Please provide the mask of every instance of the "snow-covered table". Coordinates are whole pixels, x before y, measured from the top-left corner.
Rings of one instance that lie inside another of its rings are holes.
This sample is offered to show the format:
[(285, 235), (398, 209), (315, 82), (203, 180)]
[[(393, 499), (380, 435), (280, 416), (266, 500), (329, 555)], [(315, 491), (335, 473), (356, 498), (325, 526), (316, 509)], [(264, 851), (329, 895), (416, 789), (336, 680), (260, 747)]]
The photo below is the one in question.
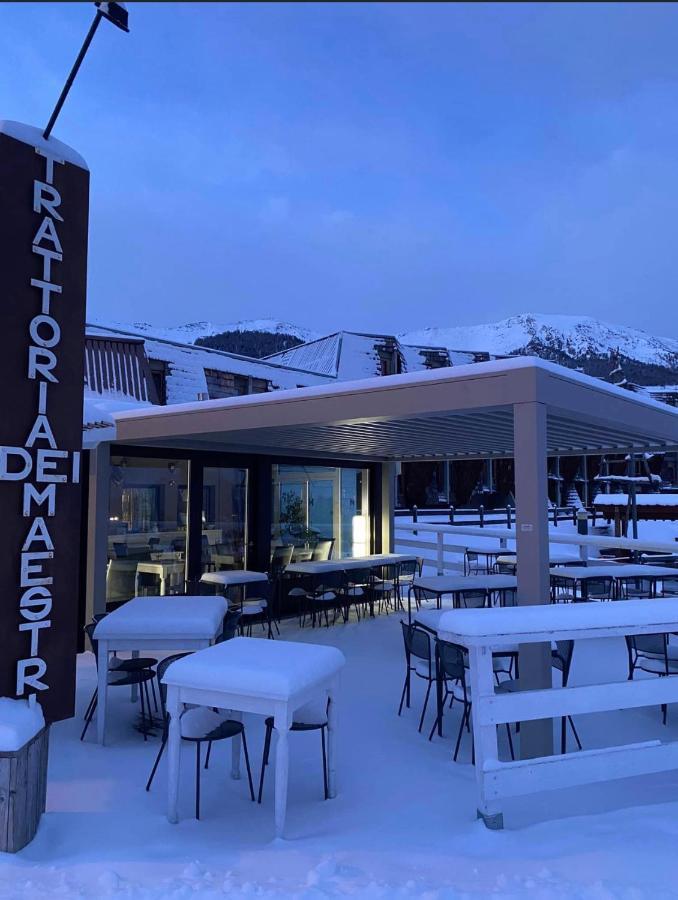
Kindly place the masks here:
[(316, 575), (329, 572), (346, 571), (396, 564), (407, 561), (414, 561), (418, 558), (414, 555), (389, 553), (390, 554), (375, 554), (359, 557), (350, 557), (338, 559), (300, 562), (287, 565), (284, 573), (304, 575)]
[(571, 582), (575, 590), (579, 584), (588, 580), (606, 577), (612, 578), (618, 586), (624, 581), (639, 579), (646, 579), (652, 581), (655, 586), (657, 581), (667, 578), (678, 579), (678, 569), (672, 567), (637, 564), (625, 564), (621, 563), (603, 564), (592, 563), (585, 567), (549, 568), (551, 578), (561, 582), (566, 581)]
[(448, 611), (441, 616), (436, 628), (441, 639), (468, 647), (472, 698), (478, 813), (488, 827), (503, 828), (501, 798), (636, 775), (678, 769), (678, 742), (651, 741), (583, 751), (571, 754), (501, 762), (498, 756), (496, 725), (588, 713), (653, 706), (678, 701), (678, 677), (668, 677), (496, 694), (491, 651), (514, 644), (549, 643), (558, 640), (579, 640), (629, 635), (666, 633), (678, 630), (678, 599), (645, 599), (606, 604), (553, 604), (493, 609)]
[[(167, 708), (170, 718), (168, 745), (168, 821), (178, 822), (178, 790), (181, 742), (180, 717), (184, 703), (274, 717), (274, 726), (278, 734), (275, 768), (275, 814), (276, 836), (282, 838), (286, 812), (289, 759), (288, 733), (296, 710), (310, 701), (328, 699), (328, 791), (331, 798), (336, 795), (335, 761), (336, 693), (339, 674), (345, 663), (344, 655), (334, 647), (319, 645), (238, 637), (178, 660), (169, 667), (162, 681), (167, 685)], [(232, 777), (239, 777), (240, 743), (234, 738)]]
[[(445, 594), (453, 597), (453, 602), (457, 602), (459, 594), (466, 591), (482, 590), (491, 593), (500, 593), (517, 590), (517, 577), (513, 575), (496, 574), (453, 576), (442, 575), (418, 577), (414, 579), (413, 585), (435, 596), (438, 603)], [(411, 621), (411, 595), (408, 593), (408, 615)]]
[(94, 632), (94, 638), (98, 643), (98, 685), (97, 730), (99, 743), (104, 744), (107, 700), (107, 678), (110, 652), (128, 650), (135, 652), (153, 650), (196, 650), (207, 647), (214, 642), (220, 631), (228, 606), (224, 597), (188, 596), (169, 596), (157, 597), (145, 596), (132, 599), (100, 620)]
[(184, 574), (185, 570), (185, 561), (172, 560), (141, 561), (136, 564), (135, 586), (135, 590), (139, 592), (139, 574), (150, 574), (158, 577), (160, 585), (160, 595), (164, 597), (167, 593), (167, 585), (169, 580), (170, 586), (175, 576)]
[(204, 572), (199, 580), (203, 583), (215, 584), (227, 588), (255, 583), (261, 583), (269, 581), (266, 573), (250, 570), (232, 569), (213, 572)]

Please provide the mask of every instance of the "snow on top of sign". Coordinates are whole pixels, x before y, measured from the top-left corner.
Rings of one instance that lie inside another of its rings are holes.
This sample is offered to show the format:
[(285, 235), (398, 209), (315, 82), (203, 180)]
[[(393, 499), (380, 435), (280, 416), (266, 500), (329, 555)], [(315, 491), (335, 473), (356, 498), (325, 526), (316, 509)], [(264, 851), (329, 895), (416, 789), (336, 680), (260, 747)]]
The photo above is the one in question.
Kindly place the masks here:
[(88, 171), (88, 165), (80, 154), (71, 147), (52, 137), (47, 140), (43, 139), (41, 128), (10, 120), (0, 120), (0, 134), (5, 134), (14, 139), (30, 145), (60, 160), (77, 166)]
[(345, 665), (345, 656), (335, 647), (280, 640), (272, 641), (240, 637), (196, 652), (171, 664), (163, 679), (164, 683), (204, 689), (224, 690), (255, 696), (288, 699), (302, 690), (330, 677)]
[(44, 717), (41, 708), (38, 704), (30, 705), (27, 699), (14, 699), (0, 696), (0, 751), (6, 752), (18, 750), (34, 737), (45, 725)]
[[(649, 493), (645, 494), (637, 494), (635, 503), (639, 506), (660, 506), (673, 507), (678, 506), (678, 493)], [(614, 494), (598, 494), (594, 499), (594, 505), (599, 506), (606, 506), (627, 505), (629, 501), (629, 496), (625, 493), (618, 493)]]

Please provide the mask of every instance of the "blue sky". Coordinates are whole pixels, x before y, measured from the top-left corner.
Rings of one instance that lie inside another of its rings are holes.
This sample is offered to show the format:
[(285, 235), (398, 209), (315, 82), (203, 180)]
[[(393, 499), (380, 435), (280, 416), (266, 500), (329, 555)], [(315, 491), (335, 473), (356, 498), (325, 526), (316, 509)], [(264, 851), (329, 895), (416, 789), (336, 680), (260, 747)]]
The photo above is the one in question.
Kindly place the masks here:
[[(520, 312), (582, 313), (668, 335), (678, 333), (678, 239), (678, 7), (670, 4), (271, 4), (131, 3), (129, 36), (103, 22), (54, 133), (84, 154), (92, 170), (90, 238), (89, 312), (121, 321), (143, 320), (165, 324), (273, 316), (323, 331), (344, 327), (389, 331), (490, 321)], [(0, 117), (44, 124), (94, 12), (89, 4), (0, 4)]]

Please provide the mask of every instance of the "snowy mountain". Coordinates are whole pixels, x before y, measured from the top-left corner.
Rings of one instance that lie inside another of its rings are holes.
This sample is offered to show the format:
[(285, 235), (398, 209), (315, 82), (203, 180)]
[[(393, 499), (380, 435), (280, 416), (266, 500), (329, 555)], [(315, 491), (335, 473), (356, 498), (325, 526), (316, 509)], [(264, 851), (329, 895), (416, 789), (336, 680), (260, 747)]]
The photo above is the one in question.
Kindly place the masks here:
[(625, 357), (648, 364), (672, 366), (678, 364), (678, 339), (656, 337), (635, 329), (608, 324), (591, 317), (556, 315), (522, 314), (494, 323), (480, 325), (445, 328), (431, 327), (398, 335), (400, 340), (409, 344), (429, 344), (462, 350), (484, 350), (496, 355), (507, 355), (530, 352), (532, 348), (554, 350), (574, 358), (609, 355), (610, 351), (617, 350)]
[(291, 324), (268, 318), (262, 319), (245, 320), (229, 323), (214, 323), (206, 321), (200, 321), (169, 327), (156, 326), (146, 322), (118, 323), (90, 317), (89, 321), (94, 325), (118, 326), (122, 329), (153, 338), (191, 344), (199, 340), (226, 333), (242, 333), (257, 332), (296, 338), (300, 343), (318, 338), (318, 333)]
[(590, 317), (556, 315), (522, 314), (494, 323), (449, 328), (433, 327), (403, 333), (397, 336), (403, 343), (437, 345), (456, 350), (482, 350), (498, 355), (532, 354), (560, 362), (586, 366), (586, 362), (608, 359), (611, 352), (618, 351), (623, 359), (647, 366), (670, 370), (678, 370), (678, 339), (657, 337), (636, 329), (604, 323)]

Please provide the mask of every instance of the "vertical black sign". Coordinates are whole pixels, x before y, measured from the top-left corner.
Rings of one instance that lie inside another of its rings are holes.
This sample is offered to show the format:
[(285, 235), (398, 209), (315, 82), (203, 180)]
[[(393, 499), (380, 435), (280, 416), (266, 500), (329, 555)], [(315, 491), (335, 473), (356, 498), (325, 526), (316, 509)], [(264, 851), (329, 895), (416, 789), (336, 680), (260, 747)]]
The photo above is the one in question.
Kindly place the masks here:
[(54, 139), (44, 142), (38, 129), (16, 123), (0, 122), (0, 636), (0, 696), (35, 698), (41, 705), (48, 722), (73, 715), (81, 516), (80, 455), (81, 450), (89, 181), (87, 166), (75, 152)]

